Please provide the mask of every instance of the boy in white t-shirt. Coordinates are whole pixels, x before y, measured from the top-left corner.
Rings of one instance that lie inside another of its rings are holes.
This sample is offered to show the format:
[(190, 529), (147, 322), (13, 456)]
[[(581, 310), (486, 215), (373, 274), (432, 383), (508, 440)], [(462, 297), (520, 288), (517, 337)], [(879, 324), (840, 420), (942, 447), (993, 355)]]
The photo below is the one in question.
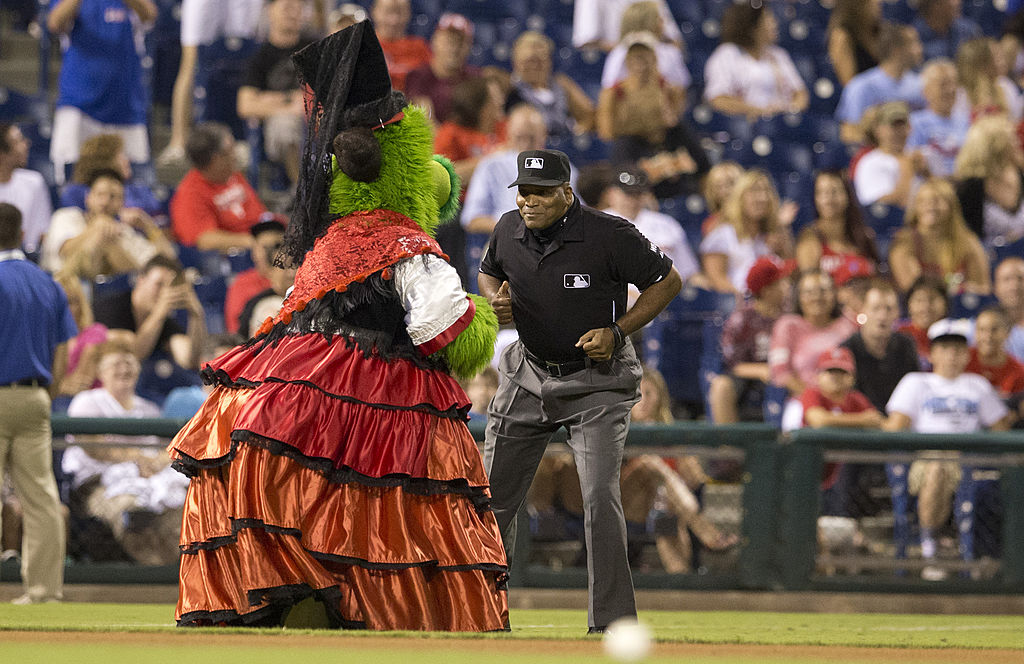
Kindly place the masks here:
[[(888, 417), (882, 428), (889, 431), (910, 430), (921, 433), (972, 433), (984, 430), (1007, 430), (1014, 421), (1014, 417), (987, 380), (978, 375), (965, 372), (969, 357), (970, 320), (941, 319), (929, 328), (931, 372), (912, 372), (903, 377), (893, 392), (887, 405)], [(922, 556), (927, 560), (936, 558), (935, 532), (948, 520), (952, 505), (951, 498), (960, 482), (961, 470), (957, 461), (923, 460), (913, 462), (908, 476), (910, 493), (918, 496), (918, 515), (921, 533)], [(945, 575), (944, 570), (926, 566), (921, 577), (930, 580), (941, 580)], [(929, 458), (940, 453), (930, 452)], [(948, 455), (954, 458), (958, 455), (954, 452)]]

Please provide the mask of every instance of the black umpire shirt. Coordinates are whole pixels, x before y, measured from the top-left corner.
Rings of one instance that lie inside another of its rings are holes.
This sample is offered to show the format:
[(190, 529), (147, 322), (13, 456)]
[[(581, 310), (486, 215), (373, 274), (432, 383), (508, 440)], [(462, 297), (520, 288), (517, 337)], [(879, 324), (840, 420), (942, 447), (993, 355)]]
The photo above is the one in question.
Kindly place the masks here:
[(642, 291), (665, 277), (671, 271), (672, 261), (626, 220), (585, 207), (575, 198), (565, 216), (543, 232), (540, 239), (526, 227), (518, 210), (507, 212), (497, 223), (480, 268), (480, 272), (510, 283), (512, 311), (520, 338), (529, 351), (543, 360), (561, 362), (586, 358), (585, 352), (574, 345), (587, 330), (607, 327), (626, 311), (628, 283), (632, 283)]

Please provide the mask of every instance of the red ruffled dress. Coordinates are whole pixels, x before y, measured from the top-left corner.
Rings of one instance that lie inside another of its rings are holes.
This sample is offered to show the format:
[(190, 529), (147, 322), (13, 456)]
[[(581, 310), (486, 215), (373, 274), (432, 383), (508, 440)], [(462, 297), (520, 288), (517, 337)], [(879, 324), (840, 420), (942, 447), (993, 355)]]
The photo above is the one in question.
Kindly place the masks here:
[(176, 617), (180, 625), (238, 624), (277, 625), (288, 607), (311, 594), (323, 602), (334, 626), (386, 630), (485, 631), (507, 629), (506, 563), (480, 454), (465, 424), (469, 400), (441, 363), (428, 355), (455, 337), (472, 320), (473, 306), (428, 342), (414, 344), (406, 329), (407, 313), (393, 283), (393, 267), (405, 258), (443, 256), (437, 243), (405, 216), (379, 211), (342, 217), (318, 240), (298, 271), (295, 287), (276, 318), (268, 319), (249, 343), (231, 350), (204, 368), (204, 378), (216, 385), (203, 407), (168, 447), (176, 468), (192, 476), (182, 524), (180, 586)]

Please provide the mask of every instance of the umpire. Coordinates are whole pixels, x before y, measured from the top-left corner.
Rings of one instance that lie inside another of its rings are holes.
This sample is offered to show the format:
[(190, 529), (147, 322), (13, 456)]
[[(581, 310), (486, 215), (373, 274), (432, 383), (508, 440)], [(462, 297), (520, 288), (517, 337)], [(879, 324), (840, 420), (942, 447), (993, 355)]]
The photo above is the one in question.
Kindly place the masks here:
[[(515, 541), (516, 515), (523, 502), (551, 435), (565, 426), (583, 490), (589, 590), (588, 620), (591, 633), (602, 632), (613, 619), (637, 614), (626, 550), (626, 532), (619, 487), (619, 473), (631, 408), (638, 400), (642, 368), (627, 336), (653, 319), (679, 291), (682, 281), (668, 258), (625, 220), (581, 206), (570, 187), (570, 161), (561, 151), (533, 150), (518, 154), (516, 210), (505, 213), (497, 223), (480, 269), (479, 286), (496, 311), (500, 324), (515, 323), (520, 338), (502, 353), (499, 368), (503, 381), (489, 407), (484, 454), (492, 492), (492, 504), (510, 563)], [(626, 311), (627, 286), (631, 282), (643, 292), (633, 307)]]
[(25, 594), (13, 601), (17, 605), (61, 600), (65, 549), (65, 529), (52, 466), (51, 403), (47, 387), (58, 384), (60, 377), (54, 369), (56, 356), (62, 356), (58, 366), (66, 364), (66, 341), (78, 333), (64, 292), (50, 276), (28, 261), (19, 248), (22, 242), (21, 213), (12, 205), (0, 202), (0, 312), (0, 345), (6, 351), (0, 359), (0, 479), (6, 468), (23, 509), (22, 572)]

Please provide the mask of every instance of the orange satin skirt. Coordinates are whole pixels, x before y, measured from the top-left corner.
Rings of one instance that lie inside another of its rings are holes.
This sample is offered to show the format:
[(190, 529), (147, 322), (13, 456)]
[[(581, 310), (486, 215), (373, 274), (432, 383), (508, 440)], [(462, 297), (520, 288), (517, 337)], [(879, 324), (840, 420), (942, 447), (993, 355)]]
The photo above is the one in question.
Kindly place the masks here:
[(333, 625), (380, 630), (492, 631), (507, 628), (506, 562), (479, 453), (461, 415), (466, 397), (448, 375), (416, 367), (400, 359), (387, 362), (315, 335), (302, 335), (259, 350), (236, 348), (212, 363), (205, 375), (216, 377), (217, 386), (198, 413), (168, 447), (176, 467), (192, 476), (182, 521), (180, 583), (176, 617), (180, 625), (272, 625), (292, 605), (311, 595), (323, 602)]

